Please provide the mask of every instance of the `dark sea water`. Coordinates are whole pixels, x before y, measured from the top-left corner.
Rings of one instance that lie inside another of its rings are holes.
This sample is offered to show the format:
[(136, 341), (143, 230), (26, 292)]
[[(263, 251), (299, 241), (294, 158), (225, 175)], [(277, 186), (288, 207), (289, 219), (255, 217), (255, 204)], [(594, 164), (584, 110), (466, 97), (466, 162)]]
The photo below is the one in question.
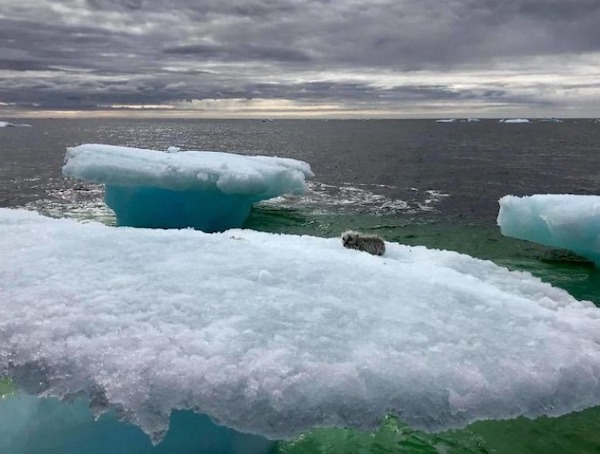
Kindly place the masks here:
[[(522, 195), (545, 193), (599, 194), (600, 190), (600, 123), (585, 119), (567, 120), (561, 123), (535, 121), (525, 124), (504, 124), (497, 121), (438, 123), (431, 120), (348, 121), (172, 120), (40, 120), (27, 120), (32, 127), (0, 128), (0, 207), (21, 207), (53, 216), (97, 220), (114, 225), (114, 217), (104, 204), (102, 187), (63, 178), (61, 171), (66, 147), (87, 143), (99, 143), (165, 150), (172, 145), (185, 150), (235, 151), (246, 154), (264, 154), (300, 159), (310, 163), (315, 175), (304, 198), (278, 198), (255, 206), (245, 227), (258, 230), (332, 237), (349, 228), (379, 234), (389, 241), (457, 251), (494, 262), (507, 268), (527, 271), (581, 299), (590, 300), (600, 306), (600, 272), (588, 261), (567, 252), (502, 237), (496, 224), (499, 198), (507, 194)], [(317, 429), (290, 442), (274, 443), (272, 452), (297, 453), (382, 453), (395, 452), (600, 453), (600, 407), (561, 417), (477, 422), (462, 430), (433, 434), (416, 432), (390, 416), (375, 433), (338, 429)], [(115, 422), (99, 421), (97, 428), (112, 424), (117, 428), (106, 437), (140, 437), (138, 452), (212, 452), (192, 439), (182, 442), (177, 427), (194, 427), (198, 420), (184, 413), (174, 415), (173, 429), (162, 444), (153, 449), (133, 425), (126, 430)], [(69, 452), (63, 445), (46, 452)]]

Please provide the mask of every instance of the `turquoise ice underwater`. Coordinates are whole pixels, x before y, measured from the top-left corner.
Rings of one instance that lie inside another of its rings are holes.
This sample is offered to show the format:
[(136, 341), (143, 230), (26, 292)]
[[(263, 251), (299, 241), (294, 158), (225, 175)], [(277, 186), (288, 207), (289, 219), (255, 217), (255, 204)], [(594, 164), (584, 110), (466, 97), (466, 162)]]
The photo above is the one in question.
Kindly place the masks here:
[[(208, 235), (195, 231), (158, 231), (121, 229), (49, 219), (16, 210), (2, 210), (2, 274), (19, 276), (2, 287), (8, 315), (0, 326), (11, 341), (2, 347), (3, 366), (22, 388), (60, 397), (78, 394), (91, 398), (98, 412), (113, 406), (157, 439), (163, 434), (171, 408), (194, 408), (227, 426), (273, 438), (291, 437), (312, 426), (374, 427), (385, 414), (399, 412), (402, 420), (424, 429), (459, 427), (474, 419), (561, 414), (598, 404), (598, 311), (591, 303), (579, 302), (566, 293), (524, 273), (509, 272), (488, 262), (453, 253), (393, 244), (383, 259), (341, 249), (338, 238), (324, 239), (239, 231)], [(209, 306), (197, 307), (197, 294), (207, 295)], [(213, 260), (198, 264), (198, 248)], [(201, 339), (200, 345), (189, 345), (190, 339)], [(92, 324), (88, 310), (96, 315)]]

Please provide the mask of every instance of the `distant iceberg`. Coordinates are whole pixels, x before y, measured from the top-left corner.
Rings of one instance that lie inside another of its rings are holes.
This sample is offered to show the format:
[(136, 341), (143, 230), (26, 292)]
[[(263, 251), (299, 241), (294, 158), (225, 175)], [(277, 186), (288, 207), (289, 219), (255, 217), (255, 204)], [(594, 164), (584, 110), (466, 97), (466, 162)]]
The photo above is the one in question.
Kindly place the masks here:
[(475, 420), (563, 414), (600, 404), (600, 310), (524, 272), (511, 272), (492, 263), (456, 253), (389, 243), (383, 258), (343, 248), (339, 238), (322, 238), (233, 230), (213, 235), (190, 229), (174, 230), (115, 228), (96, 223), (82, 224), (72, 220), (47, 218), (24, 210), (0, 209), (0, 376), (10, 377), (17, 387), (30, 393), (67, 398), (74, 395), (89, 397), (97, 414), (115, 406), (122, 417), (141, 427), (158, 442), (165, 433), (171, 409), (192, 409), (230, 428), (275, 439), (291, 438), (316, 425), (373, 429), (390, 412), (417, 429), (434, 430), (464, 426)]
[(544, 122), (559, 123), (561, 123), (563, 122), (563, 120), (553, 117), (551, 118), (545, 118), (540, 121)]
[(507, 119), (502, 119), (498, 122), (510, 124), (529, 123), (530, 121), (529, 119), (519, 118), (511, 118)]
[(452, 123), (456, 122), (456, 119), (438, 119), (434, 121), (437, 123)]
[(566, 249), (591, 260), (600, 266), (600, 196), (582, 195), (567, 195), (540, 194), (525, 197), (505, 196), (499, 200), (500, 208), (497, 221), (503, 235), (534, 242), (548, 246)]
[(199, 151), (176, 151), (177, 147), (170, 147), (168, 152), (97, 144), (87, 144), (67, 149), (63, 175), (92, 182), (105, 184), (105, 201), (116, 213), (118, 226), (162, 228), (180, 228), (191, 227), (210, 232), (221, 231), (235, 227), (241, 227), (248, 216), (252, 205), (259, 201), (276, 197), (287, 193), (302, 194), (305, 189), (305, 180), (314, 176), (308, 164), (298, 160), (265, 156), (247, 156), (230, 153)]
[(17, 124), (4, 121), (0, 121), (0, 128), (5, 127), (31, 127), (31, 125), (29, 124)]

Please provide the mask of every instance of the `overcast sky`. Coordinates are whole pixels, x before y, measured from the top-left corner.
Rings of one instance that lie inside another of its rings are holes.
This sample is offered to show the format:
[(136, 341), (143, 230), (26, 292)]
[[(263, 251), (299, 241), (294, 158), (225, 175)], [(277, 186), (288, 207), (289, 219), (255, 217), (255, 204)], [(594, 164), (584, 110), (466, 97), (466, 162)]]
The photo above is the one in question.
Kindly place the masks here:
[(0, 113), (4, 116), (32, 113), (37, 115), (96, 114), (199, 116), (319, 117), (438, 117), (461, 116), (496, 117), (600, 117), (600, 0), (153, 0), (0, 0)]

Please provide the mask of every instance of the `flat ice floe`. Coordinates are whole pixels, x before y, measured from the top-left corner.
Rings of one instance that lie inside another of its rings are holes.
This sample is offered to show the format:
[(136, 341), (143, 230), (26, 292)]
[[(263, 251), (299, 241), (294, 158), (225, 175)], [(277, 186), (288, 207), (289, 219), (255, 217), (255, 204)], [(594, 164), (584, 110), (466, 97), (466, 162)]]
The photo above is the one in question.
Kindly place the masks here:
[(507, 119), (503, 119), (499, 120), (499, 122), (509, 124), (516, 124), (529, 123), (530, 121), (529, 119), (519, 118), (511, 118)]
[(31, 127), (31, 125), (27, 124), (17, 124), (9, 122), (4, 121), (0, 121), (0, 128), (7, 127)]
[(158, 230), (109, 227), (105, 225), (47, 218), (24, 210), (0, 209), (0, 372), (29, 393), (61, 397), (79, 393), (89, 396), (95, 412), (111, 407), (158, 440), (166, 429), (171, 409), (193, 409), (228, 427), (277, 439), (291, 437), (314, 426), (374, 427), (386, 413), (393, 413), (417, 429), (434, 430), (463, 426), (474, 420), (562, 414), (600, 404), (600, 311), (591, 302), (582, 302), (524, 272), (512, 272), (491, 263), (456, 253), (389, 243), (383, 258), (343, 248), (340, 240), (235, 230), (212, 234), (191, 230)]
[(566, 249), (589, 259), (600, 266), (600, 196), (562, 194), (538, 194), (524, 197), (506, 196), (499, 200), (500, 208), (497, 221), (503, 235), (533, 242), (548, 246)]
[(177, 228), (192, 227), (211, 232), (242, 226), (254, 203), (289, 193), (302, 194), (305, 188), (305, 180), (313, 176), (310, 166), (304, 162), (292, 159), (266, 156), (247, 156), (230, 153), (199, 151), (178, 152), (174, 147), (170, 147), (169, 152), (96, 144), (86, 144), (67, 149), (63, 173), (67, 176), (105, 185), (105, 198), (107, 205), (115, 211), (118, 225), (159, 228)]

